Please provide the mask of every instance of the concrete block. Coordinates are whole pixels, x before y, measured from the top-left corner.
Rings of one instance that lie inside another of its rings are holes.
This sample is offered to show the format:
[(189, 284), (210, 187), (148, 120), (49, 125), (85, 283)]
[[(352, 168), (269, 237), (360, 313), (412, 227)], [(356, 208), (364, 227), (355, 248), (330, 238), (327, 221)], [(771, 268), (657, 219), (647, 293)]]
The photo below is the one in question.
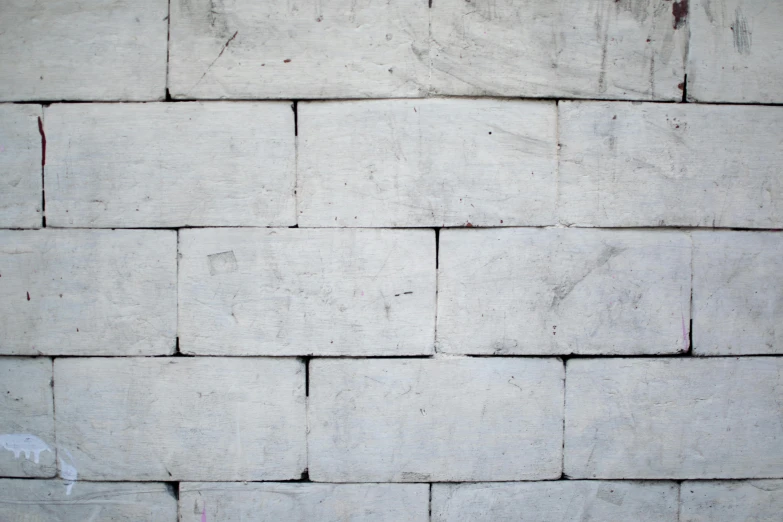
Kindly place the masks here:
[(748, 481), (687, 481), (682, 483), (680, 499), (680, 522), (778, 522), (783, 512), (783, 480), (750, 480)]
[[(39, 121), (42, 126), (42, 107), (35, 105), (20, 105), (2, 104), (0, 108), (0, 228), (40, 228), (42, 223), (42, 139), (39, 130)], [(0, 42), (4, 38), (0, 34)]]

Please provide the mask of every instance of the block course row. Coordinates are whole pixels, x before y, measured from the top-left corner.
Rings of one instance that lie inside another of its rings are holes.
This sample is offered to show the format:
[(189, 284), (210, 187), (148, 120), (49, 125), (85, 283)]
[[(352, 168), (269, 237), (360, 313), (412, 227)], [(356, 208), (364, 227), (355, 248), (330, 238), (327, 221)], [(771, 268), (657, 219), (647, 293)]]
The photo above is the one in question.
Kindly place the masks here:
[(556, 102), (452, 99), (392, 100), (298, 103), (298, 138), (289, 102), (200, 102), (165, 104), (57, 104), (50, 106), (0, 105), (0, 182), (7, 190), (0, 191), (0, 227), (41, 227), (43, 182), (47, 226), (79, 228), (225, 226), (380, 227), (539, 226), (561, 224), (581, 226), (636, 227), (672, 226), (783, 229), (783, 185), (781, 181), (783, 108), (615, 102)]

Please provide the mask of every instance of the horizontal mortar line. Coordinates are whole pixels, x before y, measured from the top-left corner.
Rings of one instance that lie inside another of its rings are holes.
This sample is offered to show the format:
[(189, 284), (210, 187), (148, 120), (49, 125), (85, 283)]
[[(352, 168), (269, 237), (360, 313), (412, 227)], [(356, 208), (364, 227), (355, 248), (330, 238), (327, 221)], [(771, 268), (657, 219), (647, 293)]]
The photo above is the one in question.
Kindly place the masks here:
[[(552, 225), (512, 225), (490, 226), (471, 225), (470, 227), (463, 225), (451, 225), (391, 226), (369, 226), (365, 227), (355, 226), (345, 227), (323, 226), (237, 226), (217, 225), (169, 227), (65, 227), (48, 225), (45, 229), (50, 230), (128, 230), (166, 230), (170, 231), (208, 229), (280, 230), (292, 229), (299, 230), (421, 230), (444, 229), (480, 229), (484, 230), (503, 229), (534, 229), (557, 230), (569, 229), (590, 230), (643, 231), (680, 231), (684, 232), (699, 231), (773, 232), (783, 232), (783, 228), (710, 227), (688, 226), (646, 226), (624, 227), (574, 225), (556, 224)], [(9, 231), (28, 231), (45, 230), (41, 227), (32, 228), (6, 227), (0, 227), (0, 230)]]
[(310, 361), (322, 359), (327, 360), (406, 360), (421, 359), (442, 360), (495, 358), (534, 359), (545, 359), (560, 360), (566, 362), (573, 359), (682, 359), (697, 360), (778, 358), (783, 357), (783, 353), (730, 355), (724, 354), (694, 355), (690, 353), (678, 354), (674, 353), (657, 355), (651, 354), (540, 354), (497, 355), (487, 354), (456, 354), (439, 352), (434, 354), (426, 355), (326, 355), (317, 354), (297, 355), (257, 355), (211, 354), (185, 355), (181, 354), (165, 355), (71, 355), (66, 354), (60, 355), (28, 355), (0, 354), (0, 359), (18, 358), (33, 359), (39, 358), (56, 359), (157, 359), (223, 358), (240, 359), (280, 359), (285, 360), (306, 358)]
[[(480, 484), (484, 483), (503, 484), (528, 484), (543, 483), (550, 484), (560, 482), (564, 483), (580, 481), (603, 482), (626, 482), (630, 483), (649, 482), (657, 483), (668, 482), (682, 483), (687, 481), (708, 482), (741, 481), (772, 480), (782, 480), (783, 476), (766, 477), (714, 478), (577, 478), (564, 477), (554, 479), (504, 480), (452, 481), (406, 482), (381, 482), (377, 481), (361, 482), (335, 482), (294, 479), (264, 480), (195, 480), (185, 479), (173, 480), (113, 479), (77, 479), (74, 483), (104, 483), (175, 484), (193, 483), (248, 484), (297, 484), (332, 485), (385, 485), (394, 484), (401, 485), (424, 484)], [(66, 480), (60, 477), (24, 477), (0, 476), (0, 479), (24, 480), (48, 482)]]

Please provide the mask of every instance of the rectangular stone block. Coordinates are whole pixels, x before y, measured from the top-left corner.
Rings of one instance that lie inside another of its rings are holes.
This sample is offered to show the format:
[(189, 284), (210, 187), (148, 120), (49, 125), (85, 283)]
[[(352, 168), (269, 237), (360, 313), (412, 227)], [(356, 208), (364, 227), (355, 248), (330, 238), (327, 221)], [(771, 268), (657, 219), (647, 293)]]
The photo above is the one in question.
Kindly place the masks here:
[(50, 226), (106, 228), (212, 226), (287, 226), (295, 224), (295, 171), (294, 116), (289, 103), (196, 103), (170, 104), (104, 104), (54, 105), (45, 111), (48, 143), (47, 180), (47, 221)]
[(0, 520), (19, 522), (81, 522), (106, 521), (129, 522), (133, 521), (174, 522), (177, 518), (177, 503), (173, 489), (164, 483), (81, 482), (69, 489), (60, 480), (10, 480), (0, 479)]
[[(21, 105), (1, 104), (0, 109), (0, 228), (39, 228), (42, 224), (42, 141), (39, 129), (43, 128), (41, 107), (37, 105)], [(0, 42), (4, 38), (0, 34)]]
[(360, 520), (364, 522), (429, 522), (429, 484), (339, 484), (287, 483), (181, 483), (180, 488), (180, 522), (201, 522), (205, 520), (218, 520), (222, 522), (237, 522), (248, 520), (259, 522), (302, 521), (339, 522), (350, 520)]
[(432, 522), (493, 522), (497, 521), (536, 522), (546, 521), (623, 522), (678, 522), (678, 485), (673, 482), (550, 481), (534, 483), (432, 484)]
[(296, 98), (383, 98), (416, 97), (426, 94), (429, 72), (428, 43), (428, 0), (350, 0), (296, 4), (283, 0), (237, 0), (231, 1), (196, 0), (172, 3), (169, 85), (174, 98)]
[(779, 29), (783, 23), (783, 3), (758, 0), (692, 0), (691, 31), (688, 64), (688, 98), (693, 101), (751, 103), (783, 103), (783, 38)]
[(435, 319), (435, 233), (431, 230), (200, 229), (182, 230), (180, 235), (179, 286), (179, 326), (180, 348), (184, 353), (230, 355), (402, 355), (429, 354), (433, 352)]
[(751, 480), (749, 481), (716, 481), (710, 482), (692, 481), (682, 482), (680, 500), (680, 522), (734, 522), (738, 521), (769, 522), (780, 520), (783, 509), (783, 480)]
[[(52, 359), (41, 358), (0, 357), (0, 475), (6, 477), (52, 477), (56, 475), (55, 450), (55, 434), (52, 387)], [(0, 520), (5, 520), (2, 516), (2, 501), (0, 501)], [(3, 491), (2, 482), (0, 482), (0, 498)]]
[(106, 100), (119, 101), (162, 100), (165, 96), (166, 80), (168, 5), (166, 0), (139, 0), (132, 2), (108, 2), (97, 0), (59, 0), (55, 2), (33, 2), (21, 0), (3, 2), (3, 13), (0, 24), (0, 101), (51, 100)]
[(679, 232), (566, 229), (441, 230), (439, 252), (437, 345), (440, 352), (480, 354), (651, 354), (684, 352), (689, 348), (691, 245), (688, 235)]
[(716, 479), (725, 478), (769, 478), (783, 475), (783, 426), (780, 421), (783, 410), (783, 359), (767, 357), (748, 358), (600, 359), (574, 359), (567, 362), (565, 434), (565, 474), (572, 478)]
[(534, 0), (522, 2), (496, 2), (492, 0), (434, 0), (431, 11), (432, 39), (432, 92), (439, 94), (455, 95), (566, 98), (595, 98), (680, 101), (683, 92), (684, 62), (688, 47), (687, 0), (661, 0), (643, 1), (621, 0)]
[(783, 108), (681, 104), (642, 104), (598, 102), (560, 102), (560, 143), (559, 198), (560, 220), (565, 223), (587, 226), (626, 227), (643, 226), (694, 226), (748, 228), (783, 228), (783, 222), (783, 149), (779, 146), (783, 136)]
[(38, 231), (0, 231), (0, 329), (4, 334), (0, 340), (0, 354), (33, 355), (157, 355), (174, 353), (176, 345), (176, 314), (177, 290), (176, 231), (111, 230), (63, 230), (43, 229)]
[(304, 103), (298, 107), (298, 202), (300, 226), (335, 227), (405, 227), (546, 225), (555, 223), (556, 167), (556, 108), (553, 103), (536, 101), (433, 99), (429, 100), (392, 100)]
[(563, 393), (563, 367), (560, 359), (414, 359), (314, 360), (310, 362), (309, 431), (309, 473), (312, 480), (322, 482), (456, 482), (460, 481), (553, 479), (561, 476)]
[(57, 441), (59, 445), (70, 449), (80, 478), (88, 480), (178, 481), (193, 480), (283, 480), (299, 478), (306, 466), (305, 429), (305, 370), (303, 362), (291, 359), (225, 358), (130, 358), (114, 359), (92, 358), (88, 359), (57, 359), (55, 363), (55, 397)]
[(713, 232), (699, 231), (692, 234), (694, 246), (693, 307), (693, 352), (697, 355), (722, 355), (783, 354), (783, 234), (776, 232), (741, 232), (725, 231)]

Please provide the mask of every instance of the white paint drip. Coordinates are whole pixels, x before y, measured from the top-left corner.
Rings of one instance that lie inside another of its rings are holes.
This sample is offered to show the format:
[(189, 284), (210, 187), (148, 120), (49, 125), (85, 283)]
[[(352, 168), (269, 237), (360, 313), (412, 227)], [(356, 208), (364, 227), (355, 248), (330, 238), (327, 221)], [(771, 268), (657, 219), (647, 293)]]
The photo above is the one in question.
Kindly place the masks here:
[[(78, 472), (75, 466), (66, 462), (62, 457), (59, 458), (60, 464), (60, 475), (63, 480), (64, 478), (66, 489), (66, 495), (70, 495), (73, 487), (78, 477)], [(57, 446), (60, 450), (67, 454), (70, 460), (73, 461), (73, 457), (68, 449)]]
[(20, 454), (24, 454), (25, 458), (29, 460), (32, 453), (34, 462), (38, 465), (40, 458), (40, 453), (47, 451), (52, 451), (48, 445), (38, 437), (30, 434), (2, 434), (0, 437), (0, 444), (4, 449), (14, 453), (15, 458), (19, 458)]

